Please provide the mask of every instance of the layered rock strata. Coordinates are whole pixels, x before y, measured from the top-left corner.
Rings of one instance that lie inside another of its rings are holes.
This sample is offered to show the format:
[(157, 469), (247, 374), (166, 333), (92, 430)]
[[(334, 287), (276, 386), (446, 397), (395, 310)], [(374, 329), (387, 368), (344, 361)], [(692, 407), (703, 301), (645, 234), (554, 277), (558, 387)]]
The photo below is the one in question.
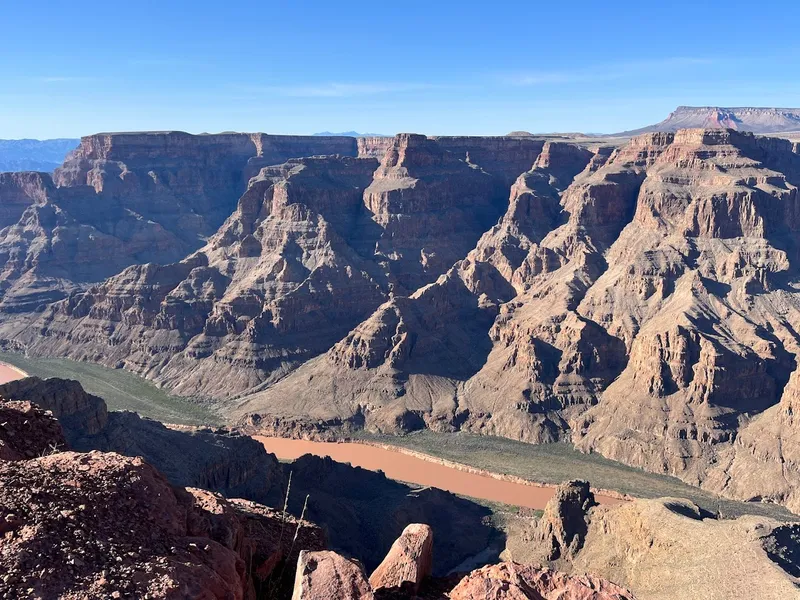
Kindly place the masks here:
[[(503, 177), (540, 155), (541, 144), (529, 145), (521, 155), (516, 147), (504, 148), (501, 140), (488, 145), (479, 138), (460, 139), (451, 152), (442, 142), (407, 133), (389, 139), (381, 164), (374, 159), (335, 156), (295, 159), (278, 166), (264, 167), (251, 179), (233, 214), (199, 251), (177, 263), (137, 265), (46, 310), (14, 343), (23, 343), (29, 351), (61, 355), (127, 368), (163, 383), (179, 394), (224, 397), (267, 386), (310, 358), (325, 352), (389, 297), (407, 293), (436, 278), (467, 253), (504, 210)], [(469, 162), (468, 152), (478, 152), (484, 167)]]
[[(383, 158), (332, 157), (294, 160), (279, 167), (262, 167), (240, 199), (236, 211), (202, 249), (175, 263), (140, 265), (45, 309), (32, 325), (7, 340), (36, 352), (63, 355), (131, 369), (184, 394), (238, 398), (231, 416), (294, 430), (329, 426), (399, 432), (422, 428), (499, 435), (537, 443), (571, 439), (580, 448), (743, 499), (779, 501), (797, 509), (794, 411), (800, 315), (797, 309), (800, 157), (790, 142), (720, 128), (648, 133), (617, 149), (587, 150), (573, 144), (522, 138), (431, 138), (406, 133), (362, 153)], [(102, 135), (84, 146), (57, 180), (62, 190), (90, 177), (92, 160), (116, 164), (124, 152), (137, 170), (158, 149), (132, 137), (141, 153)], [(231, 137), (224, 143), (257, 147), (256, 156), (269, 156), (263, 139)], [(506, 193), (502, 187), (521, 168), (527, 169)], [(185, 143), (169, 133), (168, 149)]]
[[(560, 511), (564, 498), (575, 492), (575, 481), (563, 485), (548, 505), (541, 521), (531, 523), (510, 535), (503, 559), (535, 564), (541, 563), (573, 575), (588, 573), (614, 582), (630, 590), (641, 600), (663, 600), (684, 597), (724, 600), (735, 598), (760, 598), (775, 600), (796, 596), (800, 580), (800, 558), (794, 550), (800, 531), (799, 525), (750, 515), (734, 519), (720, 518), (702, 510), (687, 500), (664, 498), (652, 500), (639, 499), (614, 505), (603, 506), (587, 504), (581, 510), (575, 502), (571, 511)], [(553, 557), (551, 540), (541, 535), (544, 531), (570, 531), (583, 530), (582, 543), (572, 552)]]
[(314, 154), (356, 154), (355, 139), (248, 134), (192, 135), (180, 132), (129, 134), (101, 134), (85, 137), (54, 175), (25, 173), (3, 174), (0, 183), (0, 203), (5, 207), (0, 218), (0, 259), (5, 266), (0, 276), (0, 310), (7, 312), (29, 312), (94, 282), (99, 282), (132, 264), (154, 261), (167, 262), (178, 260), (200, 247), (232, 212), (250, 177), (258, 172), (258, 164), (279, 164), (289, 158)]
[[(798, 471), (791, 441), (796, 429), (791, 409), (798, 350), (797, 243), (800, 160), (789, 142), (719, 129), (645, 134), (616, 150), (602, 149), (592, 155), (570, 144), (547, 143), (532, 169), (515, 182), (505, 216), (479, 240), (474, 250), (434, 282), (408, 296), (391, 298), (321, 357), (312, 360), (275, 385), (246, 399), (236, 413), (269, 415), (292, 423), (306, 418), (394, 432), (426, 427), (439, 430), (463, 430), (536, 442), (571, 438), (580, 448), (653, 471), (667, 473), (740, 499), (770, 499), (796, 508), (795, 483)], [(757, 468), (765, 477), (749, 476)]]

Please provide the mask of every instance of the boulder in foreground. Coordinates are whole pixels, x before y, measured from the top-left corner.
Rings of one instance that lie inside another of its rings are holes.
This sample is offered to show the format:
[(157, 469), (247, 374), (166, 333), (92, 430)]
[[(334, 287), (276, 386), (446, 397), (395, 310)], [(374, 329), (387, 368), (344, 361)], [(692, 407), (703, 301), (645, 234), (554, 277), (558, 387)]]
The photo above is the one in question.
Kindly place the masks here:
[(574, 576), (544, 568), (507, 562), (495, 565), (487, 566), (468, 574), (450, 593), (451, 600), (634, 600), (634, 596), (626, 590), (603, 579), (586, 575)]
[(362, 566), (356, 561), (345, 558), (332, 551), (309, 552), (303, 551), (300, 555), (298, 561), (292, 600), (372, 600), (374, 596)]
[(0, 401), (0, 460), (12, 461), (29, 459), (54, 453), (65, 448), (66, 444), (62, 429), (59, 423), (51, 414), (28, 402), (22, 401)]
[(421, 524), (410, 524), (404, 530), (400, 537), (395, 541), (386, 557), (372, 574), (369, 581), (374, 590), (385, 588), (406, 588), (415, 593), (419, 591), (420, 585), (425, 577), (429, 577), (432, 572), (432, 561), (433, 531), (429, 525)]

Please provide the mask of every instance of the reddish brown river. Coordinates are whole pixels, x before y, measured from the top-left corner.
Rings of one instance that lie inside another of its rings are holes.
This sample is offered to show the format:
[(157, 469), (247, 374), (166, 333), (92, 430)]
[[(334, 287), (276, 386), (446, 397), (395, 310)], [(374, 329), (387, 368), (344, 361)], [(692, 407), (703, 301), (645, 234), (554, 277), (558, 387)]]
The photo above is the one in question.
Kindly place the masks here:
[(8, 382), (27, 377), (27, 373), (9, 364), (0, 362), (0, 384), (8, 383)]
[[(392, 449), (357, 443), (320, 442), (258, 436), (257, 440), (264, 444), (265, 448), (283, 460), (293, 460), (305, 454), (328, 456), (335, 460), (374, 471), (383, 471), (388, 478), (427, 487), (435, 487), (469, 497), (536, 509), (543, 509), (554, 492), (554, 487), (531, 484), (516, 480), (508, 480), (438, 462), (436, 458), (413, 455)], [(0, 384), (26, 377), (26, 372), (6, 363), (0, 363)], [(595, 498), (601, 503), (618, 503), (619, 499), (598, 494)]]
[[(257, 440), (264, 444), (265, 448), (283, 460), (293, 460), (305, 454), (330, 457), (334, 460), (375, 471), (382, 470), (388, 478), (424, 486), (435, 487), (465, 496), (536, 509), (543, 509), (555, 491), (553, 487), (502, 479), (441, 463), (432, 457), (428, 459), (394, 450), (365, 444), (345, 442), (321, 442), (257, 436)], [(599, 503), (616, 503), (622, 500), (608, 496), (596, 495)]]

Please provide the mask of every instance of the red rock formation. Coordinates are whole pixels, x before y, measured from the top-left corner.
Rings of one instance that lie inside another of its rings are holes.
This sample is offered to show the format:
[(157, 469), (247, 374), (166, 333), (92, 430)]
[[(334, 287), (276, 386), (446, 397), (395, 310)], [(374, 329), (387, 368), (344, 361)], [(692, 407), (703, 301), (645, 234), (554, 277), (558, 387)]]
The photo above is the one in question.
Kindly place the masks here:
[(595, 504), (594, 495), (591, 491), (587, 481), (569, 481), (559, 485), (553, 497), (548, 501), (543, 515), (537, 524), (535, 539), (542, 547), (542, 555), (544, 559), (549, 561), (572, 558), (579, 552), (584, 542), (588, 527), (586, 520), (586, 513)]
[(46, 412), (30, 402), (20, 401), (0, 401), (0, 461), (9, 461), (24, 460), (47, 455), (64, 450), (67, 445), (60, 425), (51, 413)]
[[(30, 400), (39, 407), (52, 412), (63, 430), (69, 449), (85, 452), (95, 450), (114, 452), (133, 457), (139, 456), (158, 469), (174, 485), (207, 489), (231, 497), (241, 497), (273, 504), (282, 504), (286, 486), (285, 475), (276, 457), (266, 452), (262, 444), (247, 436), (230, 434), (222, 430), (181, 431), (169, 428), (156, 421), (141, 418), (133, 412), (108, 411), (104, 399), (87, 393), (77, 381), (54, 378), (43, 380), (36, 376), (0, 385), (0, 397), (9, 400)], [(55, 444), (60, 450), (66, 449), (65, 444)]]
[[(795, 429), (775, 406), (797, 362), (800, 315), (795, 309), (798, 253), (800, 164), (790, 142), (723, 130), (689, 130), (642, 135), (610, 155), (606, 149), (591, 159), (569, 145), (548, 145), (532, 170), (514, 184), (507, 214), (478, 243), (475, 249), (436, 282), (408, 296), (392, 298), (330, 350), (270, 388), (247, 399), (240, 409), (297, 421), (314, 405), (314, 418), (345, 421), (358, 412), (367, 428), (394, 431), (426, 427), (501, 435), (532, 442), (544, 442), (570, 436), (581, 448), (743, 498), (789, 499), (797, 471), (795, 460), (755, 438), (769, 439), (768, 430), (787, 440)], [(748, 455), (775, 477), (744, 477), (753, 467)], [(746, 431), (744, 449), (734, 440)]]
[(205, 490), (173, 488), (160, 473), (139, 458), (126, 458), (114, 453), (48, 453), (47, 447), (63, 442), (57, 422), (26, 402), (1, 403), (0, 453), (0, 568), (0, 594), (4, 597), (114, 598), (118, 597), (254, 599), (258, 589), (276, 588), (293, 578), (292, 567), (302, 549), (319, 550), (326, 546), (320, 528), (248, 501), (228, 501)]
[(538, 567), (521, 565), (514, 563), (501, 563), (474, 571), (465, 577), (450, 593), (451, 600), (634, 600), (634, 596), (628, 591), (614, 584), (600, 578), (589, 576), (572, 576)]
[(25, 400), (53, 413), (65, 430), (66, 435), (72, 440), (80, 436), (97, 434), (106, 426), (108, 418), (107, 408), (103, 399), (87, 393), (78, 381), (53, 378), (44, 380), (37, 377), (28, 377), (0, 385), (0, 398), (11, 400)]
[(418, 593), (423, 580), (431, 575), (433, 563), (432, 551), (433, 547), (433, 531), (430, 526), (421, 524), (411, 524), (406, 527), (401, 535), (392, 546), (387, 555), (370, 577), (369, 582), (373, 590), (398, 588), (404, 590), (414, 595)]
[(363, 567), (355, 561), (347, 559), (333, 552), (328, 551), (320, 552), (304, 552), (300, 553), (296, 571), (296, 576), (292, 600), (372, 600), (374, 596), (364, 573)]

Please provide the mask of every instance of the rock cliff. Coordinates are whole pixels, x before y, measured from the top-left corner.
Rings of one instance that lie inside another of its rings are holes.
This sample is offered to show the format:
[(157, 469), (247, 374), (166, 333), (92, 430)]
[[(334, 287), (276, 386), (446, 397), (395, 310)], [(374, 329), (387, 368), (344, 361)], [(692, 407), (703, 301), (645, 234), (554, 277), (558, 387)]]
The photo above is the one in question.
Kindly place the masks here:
[[(767, 598), (776, 600), (797, 595), (800, 558), (795, 553), (800, 526), (751, 515), (731, 519), (713, 515), (684, 500), (671, 498), (637, 499), (612, 505), (581, 504), (576, 493), (579, 482), (567, 482), (561, 486), (546, 508), (544, 519), (532, 522), (521, 519), (522, 527), (510, 529), (504, 560), (545, 565), (571, 575), (592, 574), (630, 589), (639, 600), (665, 600), (684, 597), (724, 600), (735, 598)], [(580, 546), (575, 545), (571, 553), (554, 556), (551, 532), (582, 531)], [(563, 510), (566, 500), (570, 510)]]
[[(308, 416), (332, 423), (358, 423), (385, 432), (426, 427), (442, 430), (461, 429), (539, 443), (570, 437), (579, 447), (739, 498), (777, 500), (796, 508), (797, 461), (791, 440), (797, 431), (793, 414), (798, 328), (798, 192), (800, 162), (790, 142), (720, 129), (644, 134), (618, 150), (600, 149), (593, 155), (571, 144), (547, 142), (534, 164), (512, 187), (507, 212), (477, 243), (474, 249), (435, 281), (406, 296), (395, 295), (327, 352), (267, 389), (244, 399), (237, 414), (264, 413), (292, 421)], [(746, 476), (758, 466), (764, 477)]]
[(0, 461), (12, 461), (29, 459), (44, 456), (65, 450), (67, 446), (60, 424), (53, 416), (36, 405), (26, 401), (8, 401), (4, 399), (0, 401)]
[(192, 135), (179, 132), (127, 134), (101, 134), (85, 137), (51, 177), (44, 174), (3, 174), (0, 180), (0, 205), (4, 206), (0, 221), (0, 260), (6, 265), (0, 277), (2, 296), (0, 311), (25, 313), (114, 274), (132, 264), (154, 261), (169, 262), (179, 260), (202, 245), (232, 212), (250, 177), (258, 172), (258, 164), (279, 164), (289, 158), (314, 154), (357, 153), (355, 139), (248, 134)]
[[(175, 237), (191, 231), (149, 211), (185, 192), (205, 220), (197, 227), (211, 237), (172, 263), (159, 250), (159, 263), (136, 264), (93, 286), (74, 278), (58, 279), (59, 289), (74, 288), (63, 301), (52, 303), (26, 321), (4, 320), (5, 341), (35, 353), (60, 355), (133, 370), (181, 394), (237, 400), (225, 406), (232, 418), (288, 430), (328, 426), (401, 432), (422, 428), (499, 435), (535, 443), (570, 440), (580, 448), (743, 499), (783, 502), (797, 510), (798, 458), (795, 445), (800, 271), (799, 156), (791, 142), (718, 128), (645, 133), (619, 148), (599, 147), (592, 151), (573, 143), (522, 138), (430, 138), (409, 133), (378, 141), (319, 138), (322, 151), (347, 155), (285, 159), (287, 153), (314, 150), (309, 140), (258, 135), (190, 136), (179, 134), (96, 136), (85, 141), (48, 185), (45, 179), (8, 179), (15, 192), (8, 219), (30, 198), (26, 212), (48, 206), (50, 194), (71, 194), (90, 186), (97, 198), (114, 198), (142, 217), (141, 223), (170, 223)], [(180, 164), (203, 170), (200, 181), (185, 173)], [(142, 181), (152, 181), (152, 195), (139, 197)], [(216, 162), (222, 144), (227, 158)]]
[[(385, 149), (382, 160), (336, 156), (301, 158), (261, 169), (250, 181), (232, 214), (200, 250), (175, 263), (137, 265), (47, 308), (26, 331), (9, 336), (32, 352), (61, 355), (133, 370), (170, 387), (175, 393), (220, 398), (264, 388), (310, 358), (325, 352), (386, 300), (434, 280), (465, 255), (503, 211), (503, 180), (512, 171), (528, 168), (541, 152), (542, 143), (520, 146), (519, 140), (460, 138), (436, 140), (417, 135), (405, 134), (380, 140)], [(112, 137), (112, 143), (102, 138), (80, 150), (83, 162), (132, 155), (128, 160), (147, 162), (153, 149), (137, 138), (130, 149)], [(258, 160), (270, 155), (261, 139)], [(246, 144), (240, 135), (232, 137), (237, 144)]]
[(325, 549), (325, 535), (318, 526), (251, 502), (226, 499), (202, 489), (172, 487), (158, 471), (141, 459), (94, 451), (86, 454), (60, 451), (64, 441), (57, 421), (28, 402), (1, 402), (0, 445), (0, 598), (149, 598), (249, 600), (290, 586), (300, 551)]

